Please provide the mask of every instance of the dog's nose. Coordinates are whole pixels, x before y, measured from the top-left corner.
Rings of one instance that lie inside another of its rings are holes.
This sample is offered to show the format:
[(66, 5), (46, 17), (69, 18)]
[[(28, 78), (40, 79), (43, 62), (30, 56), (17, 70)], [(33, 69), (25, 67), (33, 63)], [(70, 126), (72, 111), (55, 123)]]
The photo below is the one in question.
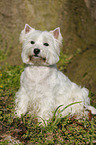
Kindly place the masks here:
[(36, 48), (34, 50), (34, 54), (36, 55), (40, 53), (40, 49)]

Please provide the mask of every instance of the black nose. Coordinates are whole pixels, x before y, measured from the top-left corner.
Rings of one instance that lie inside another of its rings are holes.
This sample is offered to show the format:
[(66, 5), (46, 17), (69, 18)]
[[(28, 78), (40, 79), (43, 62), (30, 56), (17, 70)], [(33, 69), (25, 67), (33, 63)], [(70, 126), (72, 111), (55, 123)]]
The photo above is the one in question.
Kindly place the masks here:
[(36, 48), (34, 50), (34, 54), (36, 55), (40, 53), (40, 49)]

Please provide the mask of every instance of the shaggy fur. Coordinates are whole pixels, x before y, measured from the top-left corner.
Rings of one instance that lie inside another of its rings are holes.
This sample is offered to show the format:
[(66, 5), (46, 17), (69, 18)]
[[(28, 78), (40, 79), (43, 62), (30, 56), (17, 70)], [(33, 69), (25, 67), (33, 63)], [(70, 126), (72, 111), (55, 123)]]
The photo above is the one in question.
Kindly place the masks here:
[(62, 37), (60, 32), (60, 28), (56, 28), (55, 30), (49, 32), (47, 31), (43, 31), (36, 30), (32, 28), (27, 24), (26, 24), (24, 29), (21, 33), (20, 38), (20, 42), (23, 43), (23, 48), (21, 56), (23, 61), (26, 65), (25, 69), (21, 76), (21, 82), (20, 80), (21, 85), (19, 90), (16, 94), (16, 101), (15, 99), (16, 107), (16, 113), (19, 117), (27, 112), (31, 112), (32, 115), (38, 116), (38, 121), (41, 121), (39, 117), (43, 118), (43, 119), (47, 120), (52, 117), (52, 114), (56, 109), (59, 105), (63, 105), (63, 107), (59, 107), (62, 109), (68, 105), (69, 104), (76, 102), (81, 102), (76, 104), (72, 105), (63, 111), (62, 114), (64, 116), (68, 115), (69, 113), (72, 115), (76, 114), (77, 118), (86, 117), (88, 116), (88, 110), (92, 110), (91, 111), (92, 114), (96, 114), (96, 110), (94, 107), (90, 106), (90, 100), (88, 96), (88, 91), (86, 88), (82, 88), (69, 80), (64, 74), (57, 69), (55, 64), (59, 61), (60, 45), (61, 47), (62, 41)]

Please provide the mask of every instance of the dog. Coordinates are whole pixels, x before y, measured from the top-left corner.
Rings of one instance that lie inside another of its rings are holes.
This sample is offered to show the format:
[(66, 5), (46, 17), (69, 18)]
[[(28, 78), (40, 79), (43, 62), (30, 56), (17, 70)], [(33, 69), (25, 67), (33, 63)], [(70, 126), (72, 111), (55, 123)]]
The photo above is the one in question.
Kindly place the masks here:
[(43, 120), (41, 119), (48, 120), (53, 117), (53, 112), (58, 108), (65, 111), (61, 111), (62, 117), (66, 116), (66, 115), (70, 114), (71, 116), (76, 115), (77, 118), (84, 118), (88, 117), (88, 110), (90, 110), (92, 114), (96, 114), (96, 110), (94, 107), (90, 106), (90, 100), (88, 96), (89, 92), (87, 88), (82, 88), (76, 84), (70, 81), (68, 77), (66, 76), (56, 68), (56, 64), (59, 60), (60, 50), (60, 48), (62, 44), (62, 36), (60, 32), (60, 28), (59, 27), (51, 31), (42, 31), (36, 30), (28, 25), (29, 24), (26, 24), (20, 35), (20, 42), (22, 43), (23, 49), (21, 55), (23, 62), (27, 65), (21, 75), (20, 85), (21, 84), (19, 91), (16, 93), (15, 100), (16, 107), (15, 108), (15, 112), (18, 117), (21, 117), (21, 114), (27, 114), (25, 113), (29, 112), (33, 115), (31, 116), (37, 116), (39, 122)]

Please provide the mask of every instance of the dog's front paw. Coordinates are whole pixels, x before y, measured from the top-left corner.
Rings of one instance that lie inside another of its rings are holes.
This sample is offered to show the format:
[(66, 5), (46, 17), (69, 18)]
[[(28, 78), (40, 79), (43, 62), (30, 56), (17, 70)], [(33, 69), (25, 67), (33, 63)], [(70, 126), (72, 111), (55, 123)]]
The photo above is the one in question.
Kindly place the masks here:
[(23, 110), (15, 108), (15, 116), (20, 118), (23, 113), (23, 116), (26, 112), (26, 110)]
[(15, 110), (15, 113), (14, 113), (16, 117), (19, 117), (20, 119), (22, 112), (19, 110)]

